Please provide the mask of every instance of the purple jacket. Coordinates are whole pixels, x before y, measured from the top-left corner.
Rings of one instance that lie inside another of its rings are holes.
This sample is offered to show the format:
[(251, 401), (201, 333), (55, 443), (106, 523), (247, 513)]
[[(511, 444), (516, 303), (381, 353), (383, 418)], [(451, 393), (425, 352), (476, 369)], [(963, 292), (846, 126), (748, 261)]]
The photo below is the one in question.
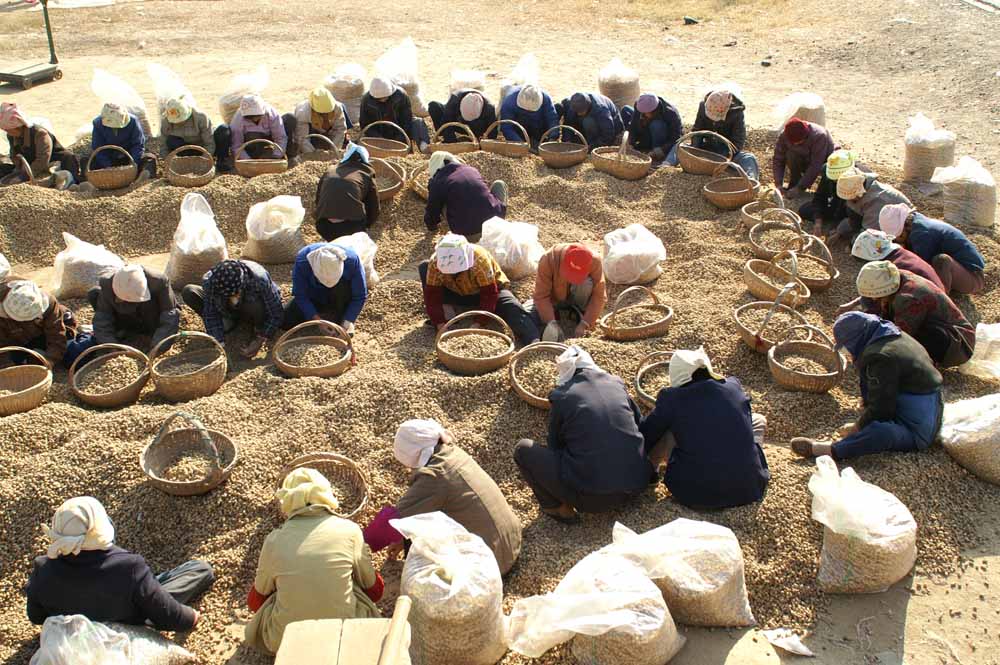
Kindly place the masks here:
[(428, 229), (435, 229), (440, 221), (442, 207), (446, 206), (448, 226), (453, 233), (464, 235), (478, 234), (482, 232), (482, 223), (495, 216), (506, 217), (506, 207), (492, 193), (479, 171), (474, 167), (465, 164), (449, 163), (439, 169), (429, 183), (428, 196), (424, 220)]
[(268, 139), (280, 146), (283, 151), (287, 149), (288, 138), (280, 115), (274, 107), (266, 105), (265, 112), (258, 123), (252, 123), (243, 118), (239, 111), (235, 114), (230, 124), (232, 136), (232, 151), (236, 159), (249, 157), (244, 150), (239, 156), (236, 152), (246, 140), (245, 135), (249, 133), (257, 133), (266, 134)]
[(792, 144), (786, 137), (785, 132), (781, 133), (776, 145), (772, 164), (773, 170), (774, 182), (779, 186), (783, 183), (788, 159), (793, 155), (808, 162), (806, 168), (798, 183), (790, 183), (789, 188), (797, 187), (804, 191), (812, 186), (821, 173), (830, 154), (837, 149), (827, 129), (823, 126), (807, 122), (808, 136), (802, 143)]

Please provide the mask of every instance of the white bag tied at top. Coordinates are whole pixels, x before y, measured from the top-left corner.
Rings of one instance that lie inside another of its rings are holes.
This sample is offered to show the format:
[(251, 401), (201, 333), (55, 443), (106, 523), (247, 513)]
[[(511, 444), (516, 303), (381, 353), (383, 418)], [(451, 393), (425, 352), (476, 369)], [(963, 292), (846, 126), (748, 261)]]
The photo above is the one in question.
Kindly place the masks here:
[(106, 249), (103, 245), (95, 245), (82, 240), (64, 231), (62, 234), (66, 249), (58, 253), (54, 261), (53, 294), (60, 299), (80, 298), (85, 297), (90, 289), (97, 286), (101, 277), (112, 272), (125, 265), (122, 258)]
[(681, 518), (639, 535), (618, 522), (614, 526), (612, 551), (637, 563), (660, 590), (674, 620), (686, 625), (726, 627), (754, 625), (755, 621), (748, 601), (742, 551), (735, 535), (730, 529), (712, 523)]
[(412, 607), (409, 618), (413, 636), (410, 653), (413, 665), (493, 665), (506, 653), (505, 621), (502, 609), (503, 586), (496, 558), (484, 541), (440, 511), (389, 521), (393, 527), (413, 542), (402, 571), (400, 594), (411, 597)]
[(956, 462), (979, 478), (996, 485), (1000, 485), (1000, 393), (946, 404), (944, 408), (943, 422), (940, 436), (945, 449)]
[(214, 214), (206, 199), (200, 193), (187, 193), (183, 200), (180, 211), (180, 221), (174, 235), (169, 258), (165, 271), (167, 277), (177, 289), (189, 284), (201, 284), (203, 275), (215, 265), (229, 257), (226, 243), (215, 221)]
[(366, 232), (358, 232), (353, 234), (336, 238), (333, 242), (340, 245), (354, 249), (358, 256), (365, 273), (366, 284), (369, 290), (382, 280), (375, 267), (374, 262), (378, 247)]
[(327, 77), (324, 82), (324, 87), (333, 94), (336, 100), (343, 103), (346, 107), (348, 116), (353, 124), (359, 124), (360, 106), (366, 90), (367, 75), (365, 69), (360, 64), (352, 63), (347, 63), (339, 66), (335, 69), (333, 74)]
[(81, 615), (60, 615), (47, 618), (42, 627), (39, 650), (31, 657), (30, 665), (182, 665), (196, 662), (193, 654), (154, 631), (143, 627), (93, 622)]
[(635, 223), (625, 228), (612, 231), (604, 236), (603, 260), (605, 276), (613, 283), (625, 285), (632, 284), (643, 284), (655, 280), (663, 272), (658, 264), (666, 258), (665, 246), (661, 240), (641, 224)]
[(514, 87), (528, 85), (538, 85), (540, 80), (540, 70), (537, 58), (533, 53), (528, 53), (523, 55), (507, 77), (501, 81), (500, 97), (497, 106), (497, 111), (499, 116), (500, 106), (510, 90)]
[(993, 176), (978, 161), (966, 155), (960, 159), (956, 166), (936, 168), (930, 182), (944, 185), (944, 221), (954, 225), (965, 224), (989, 228), (995, 224), (996, 208), (996, 185)]
[(860, 479), (851, 467), (839, 474), (836, 464), (830, 456), (821, 456), (816, 461), (817, 467), (809, 482), (809, 489), (812, 494), (812, 518), (825, 526), (817, 580), (822, 591), (834, 593), (875, 593), (884, 591), (909, 573), (915, 562), (917, 525), (908, 508), (893, 494)]
[(909, 118), (909, 126), (905, 135), (904, 179), (913, 182), (926, 182), (930, 180), (936, 168), (950, 166), (954, 163), (955, 149), (955, 133), (942, 129), (937, 129), (931, 119), (919, 112), (914, 116)]
[(95, 68), (91, 84), (92, 91), (102, 104), (113, 103), (121, 105), (137, 118), (144, 132), (147, 139), (151, 138), (152, 134), (145, 103), (142, 98), (133, 87), (122, 79), (100, 68)]
[[(398, 45), (392, 48), (379, 57), (375, 64), (376, 75), (390, 79), (405, 91), (411, 102), (412, 111), (414, 116), (420, 118), (428, 117), (429, 113), (423, 98), (419, 78), (417, 49), (411, 37), (407, 37)], [(410, 128), (404, 127), (404, 131), (410, 133)]]
[(971, 359), (957, 368), (962, 373), (985, 379), (1000, 379), (1000, 323), (990, 324), (978, 323), (976, 328), (975, 348)]
[(478, 244), (490, 252), (508, 277), (513, 280), (518, 280), (536, 273), (539, 262), (545, 250), (538, 240), (538, 227), (524, 222), (510, 221), (494, 216), (482, 225), (482, 234)]
[(262, 94), (269, 82), (269, 73), (266, 66), (260, 65), (255, 71), (236, 75), (232, 78), (226, 91), (219, 99), (219, 106), (220, 114), (225, 124), (231, 123), (233, 117), (239, 109), (242, 98), (247, 95), (256, 94)]
[(615, 57), (599, 72), (598, 81), (599, 93), (611, 99), (620, 111), (625, 105), (634, 106), (641, 92), (639, 76), (636, 71), (624, 65), (620, 59)]
[(246, 220), (247, 240), (241, 256), (266, 264), (290, 263), (294, 261), (299, 250), (305, 246), (301, 228), (305, 215), (305, 210), (299, 196), (280, 195), (264, 202), (256, 203), (251, 207)]
[(822, 97), (818, 94), (807, 92), (796, 92), (785, 97), (775, 106), (774, 115), (777, 125), (776, 129), (781, 130), (791, 117), (797, 117), (801, 120), (824, 126), (826, 122), (825, 105)]

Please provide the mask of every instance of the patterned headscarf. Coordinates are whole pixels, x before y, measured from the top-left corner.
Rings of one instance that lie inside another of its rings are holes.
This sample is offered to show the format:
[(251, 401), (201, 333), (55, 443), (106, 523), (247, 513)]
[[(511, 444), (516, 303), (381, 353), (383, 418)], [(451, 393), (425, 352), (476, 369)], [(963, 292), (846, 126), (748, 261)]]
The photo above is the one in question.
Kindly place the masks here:
[(730, 92), (723, 90), (717, 90), (708, 95), (705, 102), (705, 109), (706, 115), (712, 122), (721, 122), (725, 120), (731, 107), (733, 98)]
[(210, 280), (212, 287), (215, 292), (225, 296), (232, 296), (237, 294), (242, 290), (246, 277), (247, 270), (243, 263), (239, 261), (230, 259), (220, 263), (213, 268)]

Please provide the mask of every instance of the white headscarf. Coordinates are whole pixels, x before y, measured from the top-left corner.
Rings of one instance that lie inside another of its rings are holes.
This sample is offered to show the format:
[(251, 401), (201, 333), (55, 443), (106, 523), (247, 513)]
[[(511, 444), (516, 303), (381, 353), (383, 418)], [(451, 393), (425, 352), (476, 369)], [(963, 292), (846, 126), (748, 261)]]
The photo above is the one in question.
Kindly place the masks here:
[(690, 382), (695, 371), (702, 368), (706, 369), (713, 378), (719, 379), (724, 378), (713, 371), (711, 362), (703, 346), (696, 350), (678, 350), (674, 352), (669, 364), (669, 372), (670, 386), (675, 388), (683, 386)]
[(436, 246), (435, 259), (437, 268), (444, 274), (457, 274), (469, 270), (475, 263), (475, 253), (474, 246), (463, 236), (450, 233), (443, 236)]
[(85, 496), (70, 499), (63, 503), (54, 514), (51, 527), (43, 524), (42, 527), (50, 541), (47, 553), (48, 558), (55, 559), (61, 556), (78, 554), (82, 551), (105, 550), (112, 546), (115, 535), (115, 530), (102, 504), (93, 497)]
[(344, 263), (347, 257), (347, 251), (338, 245), (332, 243), (328, 243), (310, 252), (307, 256), (307, 260), (315, 275), (321, 284), (329, 288), (336, 286), (342, 278), (344, 270)]
[(25, 280), (10, 282), (8, 286), (9, 290), (2, 304), (4, 315), (17, 322), (26, 322), (41, 318), (47, 310), (50, 304), (50, 300), (47, 294), (43, 291), (33, 282)]
[(129, 264), (117, 270), (112, 278), (112, 289), (116, 297), (125, 302), (134, 303), (148, 302), (151, 298), (146, 275), (142, 266), (137, 264)]
[(239, 112), (243, 116), (256, 116), (265, 114), (265, 104), (263, 98), (258, 95), (246, 95), (241, 99)]
[(516, 98), (516, 105), (523, 110), (532, 113), (537, 112), (541, 107), (544, 101), (542, 91), (534, 85), (526, 85), (520, 89)]
[(576, 345), (572, 345), (557, 358), (557, 386), (562, 385), (569, 381), (579, 369), (591, 369), (602, 371), (596, 364), (588, 352)]
[(414, 469), (423, 467), (431, 457), (436, 446), (443, 437), (447, 437), (447, 432), (441, 424), (434, 420), (410, 419), (401, 424), (397, 430), (394, 440), (394, 453), (397, 460), (408, 468)]
[(303, 467), (294, 470), (285, 477), (281, 488), (276, 491), (276, 495), (286, 519), (310, 511), (315, 507), (320, 507), (334, 514), (339, 508), (339, 502), (333, 493), (331, 484), (328, 479), (315, 469)]
[(381, 77), (377, 77), (372, 79), (371, 83), (369, 87), (369, 92), (372, 97), (376, 99), (383, 99), (392, 95), (395, 90), (395, 85), (389, 80)]
[(447, 151), (435, 151), (428, 160), (428, 173), (430, 178), (434, 177), (438, 170), (447, 164), (452, 163), (463, 163), (458, 157)]
[(11, 268), (10, 264), (4, 255), (0, 252), (0, 280), (4, 279), (10, 274)]

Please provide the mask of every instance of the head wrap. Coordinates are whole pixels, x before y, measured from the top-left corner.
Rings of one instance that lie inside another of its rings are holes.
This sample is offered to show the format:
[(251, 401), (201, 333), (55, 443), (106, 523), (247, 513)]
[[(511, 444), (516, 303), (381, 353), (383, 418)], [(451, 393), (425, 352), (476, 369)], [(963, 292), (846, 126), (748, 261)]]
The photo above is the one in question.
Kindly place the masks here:
[(844, 171), (837, 180), (836, 192), (838, 197), (846, 201), (854, 200), (864, 196), (865, 190), (866, 174), (852, 167)]
[(258, 95), (253, 94), (244, 96), (241, 100), (239, 112), (243, 116), (258, 116), (265, 114), (265, 103), (262, 97)]
[(481, 117), (485, 104), (485, 99), (479, 92), (470, 92), (463, 97), (459, 105), (460, 115), (465, 122), (471, 122)]
[(320, 86), (311, 91), (309, 101), (311, 110), (317, 113), (324, 114), (331, 113), (334, 109), (336, 101), (332, 93), (324, 87)]
[(112, 278), (112, 289), (116, 297), (124, 302), (139, 303), (150, 301), (151, 297), (145, 272), (142, 266), (137, 264), (129, 264), (117, 270)]
[(872, 261), (883, 260), (894, 251), (901, 247), (897, 244), (892, 242), (892, 238), (881, 231), (872, 229), (868, 229), (863, 231), (856, 239), (851, 251), (852, 255), (866, 261)]
[(307, 260), (317, 280), (327, 288), (332, 288), (338, 284), (343, 276), (344, 266), (347, 256), (346, 250), (342, 247), (333, 243), (327, 243), (308, 253)]
[(5, 102), (0, 105), (0, 130), (9, 132), (20, 127), (28, 126), (28, 122), (25, 117), (21, 114), (16, 103)]
[(443, 426), (435, 420), (426, 420), (412, 419), (402, 423), (397, 430), (394, 440), (394, 453), (397, 460), (407, 468), (416, 469), (425, 466), (438, 443), (447, 433)]
[(214, 291), (224, 296), (232, 296), (238, 294), (242, 290), (246, 276), (247, 269), (239, 260), (228, 259), (218, 264), (211, 270), (210, 283)]
[(533, 113), (538, 111), (541, 107), (544, 101), (542, 92), (539, 88), (533, 85), (525, 85), (519, 91), (516, 99), (516, 103), (519, 108), (525, 111)]
[(901, 335), (901, 331), (894, 323), (882, 319), (876, 315), (854, 311), (840, 315), (834, 324), (833, 331), (837, 348), (845, 348), (856, 362), (865, 348), (873, 342), (884, 337)]
[(791, 143), (796, 144), (803, 142), (808, 138), (809, 133), (808, 124), (797, 117), (793, 117), (787, 121), (784, 127), (784, 132), (786, 137)]
[(579, 243), (573, 243), (566, 249), (560, 266), (559, 267), (561, 276), (572, 284), (580, 284), (589, 276), (594, 256), (590, 249)]
[(165, 110), (165, 114), (169, 122), (175, 124), (181, 123), (187, 121), (191, 116), (193, 112), (193, 106), (187, 100), (182, 97), (178, 97), (169, 100), (166, 105)]
[(558, 357), (556, 362), (557, 368), (557, 378), (556, 385), (560, 386), (571, 380), (577, 371), (583, 369), (590, 369), (602, 371), (596, 364), (588, 352), (576, 345), (572, 345)]
[(372, 97), (378, 99), (383, 99), (387, 98), (393, 94), (395, 87), (391, 81), (381, 77), (373, 78), (369, 87), (369, 92)]
[(457, 274), (468, 270), (474, 265), (475, 259), (474, 248), (464, 236), (450, 233), (443, 236), (436, 246), (435, 259), (438, 270), (444, 274)]
[(428, 173), (432, 179), (439, 169), (450, 163), (463, 163), (460, 159), (451, 153), (446, 151), (435, 151), (428, 160)]
[(577, 92), (572, 95), (570, 99), (570, 110), (575, 114), (586, 114), (590, 109), (591, 105), (591, 101), (588, 95)]
[(0, 280), (5, 279), (10, 273), (11, 268), (10, 264), (4, 255), (0, 253)]
[(714, 122), (721, 122), (725, 120), (732, 105), (732, 93), (724, 90), (718, 90), (709, 94), (705, 101), (705, 112), (708, 119)]
[(275, 495), (279, 502), (283, 513), (287, 519), (309, 511), (314, 507), (319, 507), (335, 514), (339, 507), (339, 502), (333, 493), (331, 485), (328, 479), (315, 469), (303, 467), (294, 470), (286, 476), (282, 483), (281, 488), (276, 491)]
[(350, 142), (341, 160), (341, 164), (346, 162), (356, 155), (366, 164), (368, 164), (370, 160), (369, 152), (365, 147), (353, 142)]
[(656, 95), (647, 93), (640, 95), (636, 102), (636, 110), (641, 113), (652, 113), (659, 107), (659, 101)]
[(825, 169), (827, 177), (833, 181), (838, 181), (842, 174), (850, 169), (854, 168), (856, 160), (856, 154), (851, 151), (842, 149), (832, 152), (827, 160)]
[(896, 293), (900, 286), (900, 274), (898, 268), (892, 263), (884, 260), (871, 262), (864, 265), (858, 275), (856, 283), (858, 293), (863, 297), (874, 299), (885, 297)]
[(680, 387), (689, 383), (697, 370), (702, 368), (706, 369), (712, 378), (719, 379), (725, 378), (713, 371), (712, 364), (703, 347), (700, 347), (696, 350), (678, 350), (673, 353), (669, 365), (670, 387)]
[(55, 559), (61, 556), (78, 554), (82, 551), (105, 550), (112, 546), (115, 535), (115, 530), (102, 504), (94, 497), (85, 496), (68, 499), (55, 511), (50, 528), (47, 524), (42, 527), (50, 541), (47, 553), (48, 558)]
[(9, 290), (2, 304), (5, 315), (16, 322), (28, 322), (42, 317), (50, 305), (50, 298), (33, 282), (25, 280), (8, 283)]
[(114, 103), (104, 103), (101, 113), (101, 121), (103, 126), (113, 129), (121, 129), (126, 127), (130, 123), (130, 118), (127, 110), (121, 105)]
[(885, 205), (879, 213), (879, 225), (882, 231), (894, 238), (899, 237), (904, 229), (906, 220), (915, 211), (912, 207), (905, 203)]

